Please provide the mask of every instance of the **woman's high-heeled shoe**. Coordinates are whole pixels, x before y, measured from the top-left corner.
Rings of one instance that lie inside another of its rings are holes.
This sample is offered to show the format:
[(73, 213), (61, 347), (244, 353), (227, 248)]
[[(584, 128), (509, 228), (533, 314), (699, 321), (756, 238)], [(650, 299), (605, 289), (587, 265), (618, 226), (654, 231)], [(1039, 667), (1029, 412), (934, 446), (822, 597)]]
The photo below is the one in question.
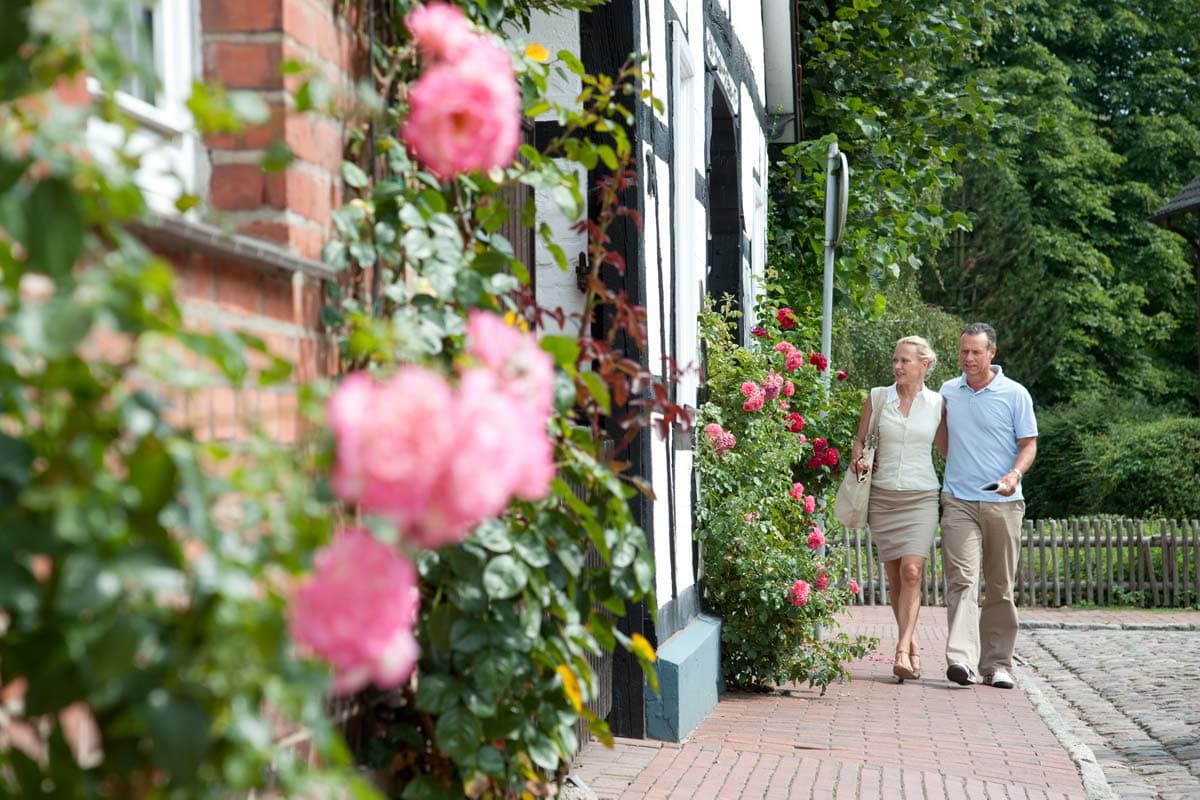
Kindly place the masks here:
[(920, 678), (921, 667), (920, 660), (920, 649), (915, 645), (911, 645), (909, 652), (910, 662), (914, 678)]
[(893, 668), (893, 674), (902, 682), (906, 679), (914, 679), (919, 676), (913, 671), (909, 658), (909, 653), (898, 648), (895, 655), (895, 662)]

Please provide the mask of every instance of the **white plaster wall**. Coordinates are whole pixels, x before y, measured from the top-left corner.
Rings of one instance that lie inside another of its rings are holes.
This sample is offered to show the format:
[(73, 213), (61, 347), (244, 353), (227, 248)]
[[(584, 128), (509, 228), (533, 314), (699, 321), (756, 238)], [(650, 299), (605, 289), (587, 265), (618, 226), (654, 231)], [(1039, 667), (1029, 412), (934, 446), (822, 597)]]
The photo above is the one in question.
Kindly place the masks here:
[[(548, 191), (538, 189), (535, 193), (538, 222), (548, 224), (553, 232), (555, 241), (566, 253), (568, 269), (563, 272), (540, 237), (536, 237), (535, 274), (537, 298), (541, 305), (550, 308), (561, 308), (569, 315), (582, 313), (585, 300), (578, 288), (575, 267), (581, 254), (587, 251), (587, 239), (584, 233), (572, 230), (575, 221), (563, 214)], [(548, 48), (552, 55), (563, 49), (578, 53), (580, 49), (578, 14), (549, 14), (538, 12), (533, 15), (529, 32), (513, 31), (513, 37), (521, 44), (536, 42)], [(565, 104), (572, 104), (582, 88), (579, 77), (564, 68), (552, 72), (548, 94), (553, 101)], [(564, 170), (573, 170), (580, 182), (581, 190), (586, 193), (586, 170), (560, 159), (557, 164)], [(576, 330), (578, 323), (567, 319), (567, 329)], [(553, 119), (553, 113), (548, 113), (539, 119)], [(549, 326), (557, 332), (557, 324), (549, 322)]]

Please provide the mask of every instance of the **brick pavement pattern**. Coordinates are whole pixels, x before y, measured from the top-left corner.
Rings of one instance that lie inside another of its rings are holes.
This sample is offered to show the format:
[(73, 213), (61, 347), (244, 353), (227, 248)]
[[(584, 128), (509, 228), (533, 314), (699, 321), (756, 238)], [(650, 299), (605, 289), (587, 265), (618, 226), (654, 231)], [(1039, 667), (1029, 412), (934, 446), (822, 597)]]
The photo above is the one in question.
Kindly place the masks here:
[(945, 610), (922, 608), (917, 637), (923, 648), (923, 679), (898, 684), (891, 675), (894, 629), (888, 607), (859, 607), (844, 617), (841, 630), (852, 636), (862, 633), (880, 638), (878, 653), (850, 665), (851, 683), (831, 685), (823, 698), (817, 690), (793, 684), (770, 694), (724, 694), (718, 706), (682, 745), (620, 740), (612, 751), (592, 743), (581, 752), (575, 770), (601, 798), (664, 800), (744, 798), (896, 798), (900, 800), (1002, 800), (1084, 800), (1086, 793), (1076, 766), (1022, 691), (958, 686), (945, 680)]

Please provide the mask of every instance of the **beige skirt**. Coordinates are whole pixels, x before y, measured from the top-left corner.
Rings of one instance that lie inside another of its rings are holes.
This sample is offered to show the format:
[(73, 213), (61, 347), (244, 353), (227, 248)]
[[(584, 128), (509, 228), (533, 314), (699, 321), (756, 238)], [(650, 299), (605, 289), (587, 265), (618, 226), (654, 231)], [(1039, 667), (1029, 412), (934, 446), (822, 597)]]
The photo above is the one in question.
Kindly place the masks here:
[(871, 487), (868, 515), (868, 526), (880, 560), (886, 562), (905, 556), (920, 556), (928, 559), (938, 524), (939, 508), (937, 491), (897, 491)]

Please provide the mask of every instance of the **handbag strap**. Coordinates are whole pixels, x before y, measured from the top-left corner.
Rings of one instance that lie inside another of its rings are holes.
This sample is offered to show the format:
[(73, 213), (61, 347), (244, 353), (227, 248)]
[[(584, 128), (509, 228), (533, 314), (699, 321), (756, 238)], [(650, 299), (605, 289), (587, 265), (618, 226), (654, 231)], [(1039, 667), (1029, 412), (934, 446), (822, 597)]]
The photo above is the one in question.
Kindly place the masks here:
[(883, 402), (886, 397), (886, 387), (876, 387), (871, 389), (872, 415), (864, 446), (873, 449), (877, 448), (879, 439), (878, 428)]

